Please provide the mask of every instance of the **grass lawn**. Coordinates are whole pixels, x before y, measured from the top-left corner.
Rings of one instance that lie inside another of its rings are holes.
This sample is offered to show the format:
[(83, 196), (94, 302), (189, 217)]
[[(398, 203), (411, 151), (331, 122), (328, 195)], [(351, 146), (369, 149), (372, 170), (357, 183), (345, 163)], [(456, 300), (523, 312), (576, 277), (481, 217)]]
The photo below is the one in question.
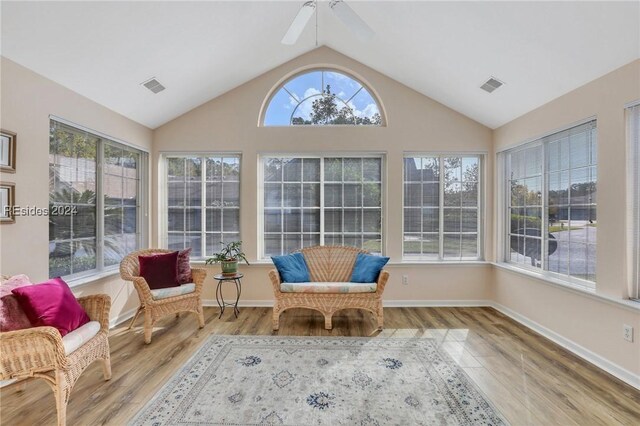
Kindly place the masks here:
[(367, 240), (369, 241), (364, 241), (362, 249), (375, 253), (380, 253), (381, 251), (381, 240)]
[(571, 227), (559, 225), (551, 225), (553, 226), (549, 226), (549, 233), (553, 233), (562, 231), (577, 230), (584, 228), (580, 226), (581, 227), (575, 226)]

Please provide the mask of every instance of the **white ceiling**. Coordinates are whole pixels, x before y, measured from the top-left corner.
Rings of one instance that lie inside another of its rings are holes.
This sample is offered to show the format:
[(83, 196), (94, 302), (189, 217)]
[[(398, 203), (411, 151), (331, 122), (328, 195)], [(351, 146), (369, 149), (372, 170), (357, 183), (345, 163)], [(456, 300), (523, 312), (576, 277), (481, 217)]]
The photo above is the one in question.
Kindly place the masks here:
[[(406, 2), (350, 1), (350, 5), (377, 33), (371, 42), (361, 43), (333, 16), (325, 2), (319, 6), (319, 45), (329, 46), (490, 127), (495, 128), (563, 94), (640, 57), (640, 2)], [(1, 1), (2, 28), (1, 54), (107, 107), (149, 127), (154, 128), (231, 89), (315, 47), (314, 25), (311, 21), (295, 46), (280, 45), (280, 40), (303, 1), (218, 2), (15, 2)], [(156, 96), (138, 84), (154, 75), (167, 89)], [(507, 83), (491, 95), (478, 88), (491, 75)]]

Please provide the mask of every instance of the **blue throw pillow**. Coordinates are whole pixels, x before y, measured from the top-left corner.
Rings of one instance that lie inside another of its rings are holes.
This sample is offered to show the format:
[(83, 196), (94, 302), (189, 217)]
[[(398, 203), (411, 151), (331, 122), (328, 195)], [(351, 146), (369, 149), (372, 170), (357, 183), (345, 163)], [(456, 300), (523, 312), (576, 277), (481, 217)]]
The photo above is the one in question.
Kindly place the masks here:
[(282, 282), (293, 283), (308, 282), (310, 281), (310, 277), (308, 269), (302, 253), (294, 253), (294, 254), (279, 256), (272, 256), (271, 258), (280, 275)]
[(376, 282), (381, 271), (390, 258), (388, 257), (377, 256), (360, 253), (357, 257), (352, 274), (351, 282), (358, 283), (372, 283)]

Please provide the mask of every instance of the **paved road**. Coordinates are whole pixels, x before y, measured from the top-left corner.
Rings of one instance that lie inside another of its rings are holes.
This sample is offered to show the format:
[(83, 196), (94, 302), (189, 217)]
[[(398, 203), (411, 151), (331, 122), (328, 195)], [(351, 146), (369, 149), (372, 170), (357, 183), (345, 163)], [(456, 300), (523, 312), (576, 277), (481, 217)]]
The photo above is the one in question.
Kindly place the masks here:
[[(550, 256), (548, 262), (550, 271), (565, 274), (570, 274), (577, 277), (594, 280), (596, 252), (595, 245), (597, 234), (597, 228), (586, 226), (584, 228), (557, 232), (552, 233), (558, 244), (556, 251)], [(523, 261), (522, 256), (512, 252), (512, 261), (531, 265), (531, 258), (525, 257)]]
[[(597, 233), (597, 228), (588, 226), (581, 229), (551, 233), (558, 240), (558, 247), (555, 253), (549, 256), (549, 270), (554, 272), (567, 273), (584, 278), (588, 278), (586, 274), (595, 275), (595, 268), (596, 252), (595, 245)], [(571, 269), (568, 272), (567, 268)], [(589, 278), (594, 280), (594, 277)], [(570, 237), (571, 245), (569, 242)]]

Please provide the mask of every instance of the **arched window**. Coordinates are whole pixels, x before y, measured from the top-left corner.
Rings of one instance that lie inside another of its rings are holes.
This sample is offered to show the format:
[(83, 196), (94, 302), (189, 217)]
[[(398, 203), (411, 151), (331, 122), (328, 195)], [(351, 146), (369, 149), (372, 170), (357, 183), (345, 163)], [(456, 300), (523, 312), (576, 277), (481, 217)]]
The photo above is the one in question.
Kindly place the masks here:
[(263, 121), (264, 126), (317, 125), (369, 125), (378, 126), (382, 124), (380, 109), (375, 99), (363, 84), (352, 77), (340, 72), (332, 70), (316, 70), (297, 75), (284, 83), (275, 93), (270, 100)]

